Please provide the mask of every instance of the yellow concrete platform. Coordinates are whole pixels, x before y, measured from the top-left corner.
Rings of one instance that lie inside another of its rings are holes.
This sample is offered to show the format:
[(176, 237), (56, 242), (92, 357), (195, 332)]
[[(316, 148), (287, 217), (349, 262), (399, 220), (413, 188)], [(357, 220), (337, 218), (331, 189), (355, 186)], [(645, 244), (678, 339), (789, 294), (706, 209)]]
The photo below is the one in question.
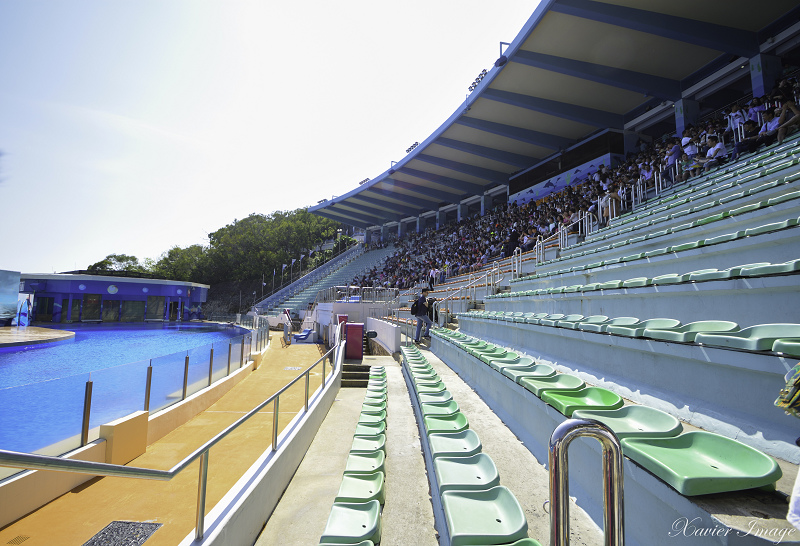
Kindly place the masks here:
[[(199, 462), (195, 462), (170, 482), (163, 482), (122, 478), (95, 478), (0, 530), (0, 544), (12, 543), (18, 537), (30, 537), (24, 541), (25, 546), (82, 545), (111, 522), (120, 520), (163, 523), (147, 542), (147, 546), (174, 546), (193, 530), (195, 518)], [(261, 366), (207, 410), (148, 447), (145, 454), (131, 461), (130, 466), (160, 469), (168, 469), (282, 387), (317, 361), (324, 350), (320, 345), (295, 344), (282, 349), (276, 337), (266, 352)], [(273, 413), (270, 405), (210, 450), (206, 512), (207, 514), (271, 443)], [(278, 423), (281, 431), (304, 405), (304, 381), (300, 381), (281, 396)], [(310, 374), (310, 391), (317, 389), (321, 383), (321, 369)]]
[(53, 342), (67, 340), (75, 337), (75, 333), (71, 331), (62, 330), (29, 326), (25, 327), (13, 327), (0, 327), (0, 347), (19, 346)]

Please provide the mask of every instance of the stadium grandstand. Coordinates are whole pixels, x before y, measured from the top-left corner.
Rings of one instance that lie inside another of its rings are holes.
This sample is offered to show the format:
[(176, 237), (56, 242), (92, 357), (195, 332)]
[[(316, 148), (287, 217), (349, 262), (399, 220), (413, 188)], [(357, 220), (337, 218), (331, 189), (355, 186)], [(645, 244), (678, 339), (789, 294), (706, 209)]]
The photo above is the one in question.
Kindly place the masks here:
[[(797, 476), (800, 462), (800, 406), (777, 403), (800, 353), (800, 2), (785, 0), (756, 3), (744, 0), (542, 0), (512, 43), (500, 43), (496, 62), (479, 73), (463, 103), (440, 127), (383, 172), (343, 195), (321, 201), (308, 211), (353, 227), (362, 240), (339, 258), (252, 307), (252, 340), (233, 361), (228, 348), (228, 378), (211, 386), (212, 351), (207, 389), (177, 405), (171, 416), (151, 415), (146, 456), (123, 466), (17, 454), (13, 460), (22, 468), (169, 481), (191, 467), (179, 490), (110, 489), (107, 500), (124, 494), (128, 504), (147, 494), (150, 507), (115, 519), (156, 518), (148, 544), (509, 546), (618, 545), (638, 546), (800, 544)], [(23, 544), (31, 528), (78, 516), (82, 482), (69, 482), (73, 492), (37, 510), (24, 508), (31, 486), (19, 485), (19, 519), (0, 522), (0, 543)], [(182, 418), (193, 435), (222, 418), (219, 435), (190, 443)], [(195, 504), (197, 514), (158, 515), (154, 506)], [(235, 430), (251, 417), (257, 429)], [(268, 339), (267, 325), (284, 330)], [(186, 457), (178, 464), (167, 456), (174, 452)]]

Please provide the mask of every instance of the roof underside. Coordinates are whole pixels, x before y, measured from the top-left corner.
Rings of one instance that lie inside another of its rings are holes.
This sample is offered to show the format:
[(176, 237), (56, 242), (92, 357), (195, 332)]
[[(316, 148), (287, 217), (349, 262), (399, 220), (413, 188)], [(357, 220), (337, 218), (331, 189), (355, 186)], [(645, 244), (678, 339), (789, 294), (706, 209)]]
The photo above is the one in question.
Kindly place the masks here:
[(543, 0), (524, 27), (500, 59), (459, 109), (419, 146), (389, 170), (350, 192), (310, 208), (311, 212), (354, 226), (365, 228), (401, 221), (507, 184), (510, 175), (534, 165), (604, 129), (635, 129), (682, 98), (692, 98), (702, 89), (704, 81), (721, 80), (750, 59), (776, 45), (766, 46), (763, 41), (798, 23), (798, 0), (773, 0), (756, 4), (747, 0)]

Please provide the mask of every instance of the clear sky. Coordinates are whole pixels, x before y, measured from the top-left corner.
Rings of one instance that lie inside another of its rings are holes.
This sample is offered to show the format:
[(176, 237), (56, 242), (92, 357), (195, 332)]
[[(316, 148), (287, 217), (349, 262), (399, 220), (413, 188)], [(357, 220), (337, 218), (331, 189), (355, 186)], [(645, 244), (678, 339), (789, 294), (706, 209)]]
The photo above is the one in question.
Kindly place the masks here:
[(83, 269), (113, 252), (154, 259), (174, 245), (208, 244), (207, 234), (247, 214), (297, 209), (354, 189), (361, 180), (379, 175), (415, 141), (422, 142), (458, 108), (481, 69), (489, 69), (499, 55), (499, 41), (511, 42), (533, 12), (538, 0), (409, 0), (398, 2), (357, 0), (286, 2), (271, 0), (0, 0), (0, 152), (0, 268), (32, 273)]

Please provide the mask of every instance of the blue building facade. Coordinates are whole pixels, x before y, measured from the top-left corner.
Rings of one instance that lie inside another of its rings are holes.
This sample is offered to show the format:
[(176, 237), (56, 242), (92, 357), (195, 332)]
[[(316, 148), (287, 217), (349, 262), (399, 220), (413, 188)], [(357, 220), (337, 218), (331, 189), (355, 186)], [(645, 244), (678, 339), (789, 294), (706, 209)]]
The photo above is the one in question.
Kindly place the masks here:
[(183, 321), (203, 318), (202, 305), (206, 301), (209, 286), (190, 282), (152, 279), (81, 274), (24, 274), (20, 275), (20, 292), (31, 295), (33, 302), (33, 320), (39, 322), (67, 323), (74, 322), (131, 322), (154, 321)]

